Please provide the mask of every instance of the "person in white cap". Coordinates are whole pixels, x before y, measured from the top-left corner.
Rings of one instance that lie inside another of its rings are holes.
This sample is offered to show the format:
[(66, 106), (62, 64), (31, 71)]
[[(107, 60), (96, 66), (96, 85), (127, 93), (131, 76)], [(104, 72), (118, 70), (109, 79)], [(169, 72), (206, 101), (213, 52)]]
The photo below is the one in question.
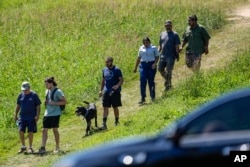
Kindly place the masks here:
[[(30, 89), (30, 83), (26, 81), (22, 83), (21, 88), (22, 92), (18, 94), (17, 103), (14, 115), (14, 119), (17, 123), (19, 131), (19, 135), (21, 143), (22, 146), (18, 152), (19, 153), (27, 152), (27, 149), (25, 143), (25, 139), (24, 134), (27, 128), (28, 134), (29, 144), (28, 153), (33, 153), (34, 151), (32, 147), (33, 141), (33, 132), (36, 132), (36, 122), (38, 121), (40, 113), (40, 108), (41, 102), (39, 97), (38, 94)], [(19, 112), (19, 117), (18, 115)]]

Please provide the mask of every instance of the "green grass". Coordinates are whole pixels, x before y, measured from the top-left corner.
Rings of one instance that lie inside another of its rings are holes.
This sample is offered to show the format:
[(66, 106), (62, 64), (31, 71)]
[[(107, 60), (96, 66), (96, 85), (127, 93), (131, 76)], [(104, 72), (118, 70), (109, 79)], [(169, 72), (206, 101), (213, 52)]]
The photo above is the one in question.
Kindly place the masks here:
[[(104, 57), (109, 56), (114, 57), (115, 62), (123, 71), (125, 81), (124, 88), (134, 87), (130, 84), (138, 79), (132, 73), (138, 49), (144, 36), (149, 36), (154, 44), (157, 45), (159, 33), (164, 30), (164, 23), (166, 19), (173, 19), (174, 29), (181, 35), (186, 27), (188, 15), (195, 13), (199, 17), (199, 22), (205, 26), (211, 34), (215, 34), (226, 25), (225, 11), (235, 5), (245, 3), (245, 0), (236, 2), (229, 0), (226, 4), (222, 1), (214, 0), (207, 2), (203, 0), (193, 1), (184, 1), (146, 0), (142, 2), (138, 0), (119, 1), (84, 0), (58, 0), (53, 2), (49, 0), (37, 1), (27, 0), (21, 2), (17, 0), (6, 1), (2, 0), (0, 4), (0, 55), (2, 59), (0, 70), (0, 104), (0, 163), (15, 153), (9, 149), (20, 146), (17, 130), (13, 118), (17, 95), (20, 91), (21, 82), (25, 80), (30, 81), (33, 89), (37, 92), (43, 101), (45, 95), (44, 78), (48, 76), (55, 76), (59, 86), (64, 92), (68, 101), (67, 107), (61, 122), (61, 127), (67, 127), (62, 134), (62, 143), (69, 143), (65, 148), (74, 151), (125, 136), (141, 134), (147, 135), (157, 132), (170, 122), (184, 115), (192, 108), (225, 91), (236, 87), (249, 85), (248, 67), (247, 60), (249, 53), (248, 46), (243, 54), (233, 61), (234, 63), (226, 68), (206, 74), (202, 73), (193, 76), (182, 83), (165, 98), (159, 99), (156, 104), (140, 109), (127, 111), (124, 115), (121, 128), (110, 129), (110, 133), (101, 133), (85, 139), (84, 142), (79, 141), (73, 146), (72, 138), (76, 140), (80, 137), (70, 131), (75, 129), (77, 124), (83, 128), (79, 130), (79, 134), (83, 132), (84, 123), (74, 116), (74, 108), (78, 105), (82, 104), (82, 100), (92, 101), (97, 99), (101, 74), (101, 69), (104, 65)], [(43, 104), (39, 122), (41, 127), (41, 120), (44, 109)], [(48, 163), (43, 166), (53, 163), (54, 159), (50, 159)], [(35, 137), (35, 142), (40, 143), (39, 137)], [(101, 122), (101, 110), (99, 119)], [(132, 98), (131, 102), (136, 99)]]

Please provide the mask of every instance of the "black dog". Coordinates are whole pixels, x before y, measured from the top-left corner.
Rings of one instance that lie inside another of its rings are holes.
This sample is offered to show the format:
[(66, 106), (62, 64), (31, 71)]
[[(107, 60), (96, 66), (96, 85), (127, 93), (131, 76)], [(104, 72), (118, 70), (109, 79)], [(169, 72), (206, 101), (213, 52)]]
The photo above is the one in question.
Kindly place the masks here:
[(84, 120), (85, 117), (87, 124), (87, 126), (85, 136), (86, 136), (90, 135), (91, 131), (90, 133), (90, 128), (92, 128), (91, 123), (91, 119), (95, 118), (95, 127), (99, 127), (97, 125), (97, 111), (95, 103), (90, 103), (85, 101), (83, 102), (87, 104), (87, 106), (86, 107), (80, 106), (78, 106), (75, 112), (76, 115), (78, 116), (82, 115)]

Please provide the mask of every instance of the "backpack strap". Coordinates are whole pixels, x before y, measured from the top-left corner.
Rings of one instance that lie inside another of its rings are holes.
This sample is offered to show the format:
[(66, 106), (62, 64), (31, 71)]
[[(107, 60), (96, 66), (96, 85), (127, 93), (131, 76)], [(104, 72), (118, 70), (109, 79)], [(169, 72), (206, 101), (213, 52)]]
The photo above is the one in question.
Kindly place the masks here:
[(58, 88), (54, 88), (54, 89), (51, 95), (51, 100), (54, 101), (54, 95)]
[[(54, 89), (51, 95), (51, 99), (53, 102), (54, 98), (54, 93), (56, 92), (58, 88), (54, 88)], [(46, 95), (46, 99), (48, 99), (48, 97), (49, 91), (47, 91)]]

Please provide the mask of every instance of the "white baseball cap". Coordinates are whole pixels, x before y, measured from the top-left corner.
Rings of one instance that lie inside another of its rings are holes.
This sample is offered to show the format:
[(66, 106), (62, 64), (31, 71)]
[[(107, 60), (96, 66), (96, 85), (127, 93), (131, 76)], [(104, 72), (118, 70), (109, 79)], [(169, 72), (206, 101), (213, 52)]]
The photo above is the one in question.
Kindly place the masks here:
[(23, 83), (22, 81), (21, 90), (26, 90), (30, 89), (30, 83), (26, 81), (24, 81)]

